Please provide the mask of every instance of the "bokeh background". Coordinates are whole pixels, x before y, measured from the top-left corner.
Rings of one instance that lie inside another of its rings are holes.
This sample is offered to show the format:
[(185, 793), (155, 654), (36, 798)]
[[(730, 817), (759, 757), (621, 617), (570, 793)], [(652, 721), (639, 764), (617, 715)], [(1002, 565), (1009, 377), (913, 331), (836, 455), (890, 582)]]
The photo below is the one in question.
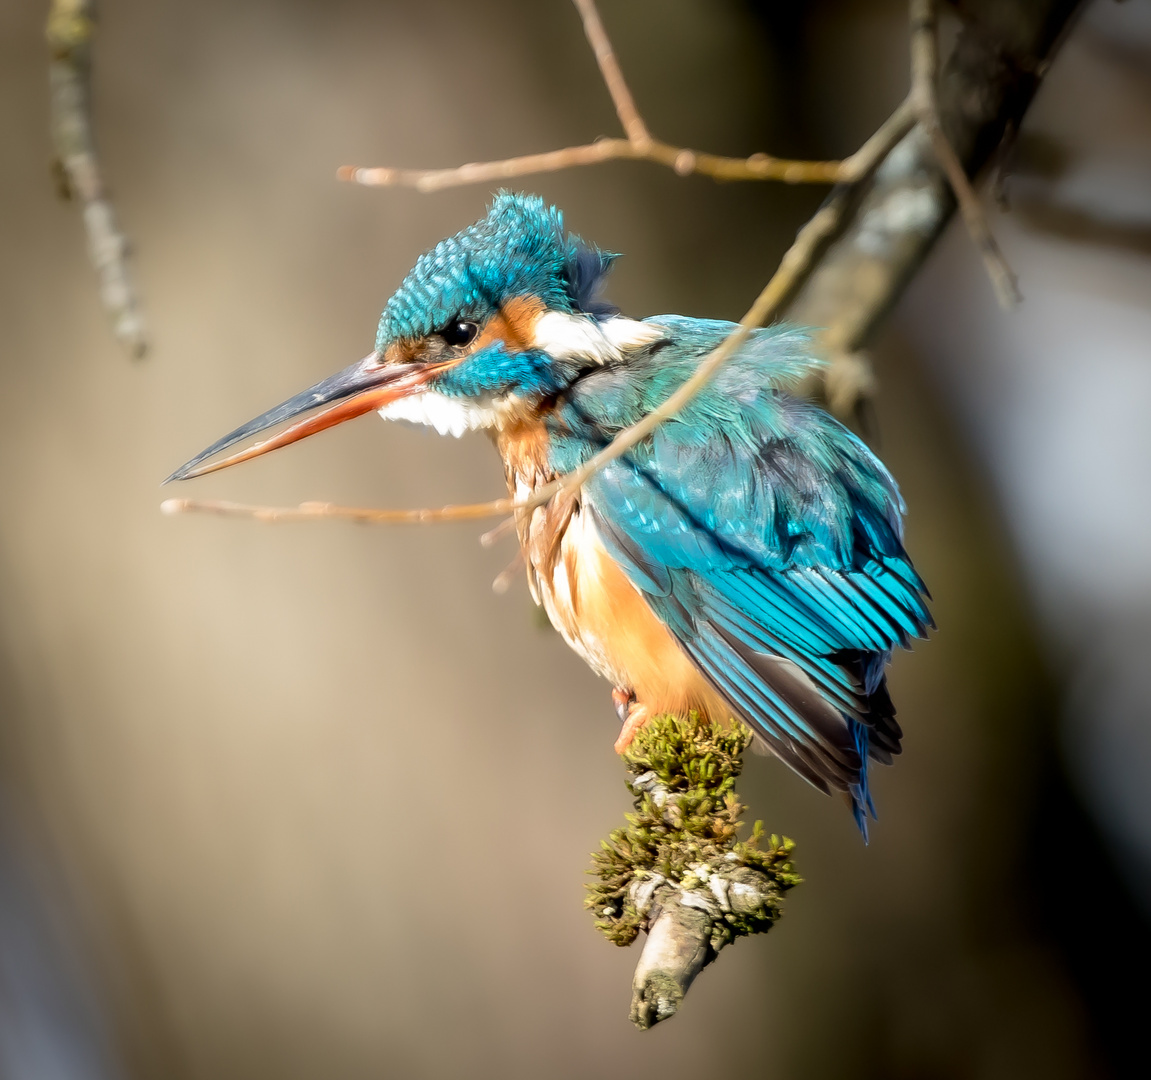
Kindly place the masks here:
[[(906, 754), (874, 782), (881, 819), (864, 849), (846, 812), (767, 758), (751, 758), (742, 788), (755, 816), (797, 840), (802, 884), (774, 932), (725, 952), (671, 1023), (641, 1034), (625, 1018), (635, 954), (605, 944), (580, 906), (587, 855), (628, 809), (607, 688), (539, 621), (522, 584), (499, 597), (489, 587), (513, 551), (481, 549), (475, 525), (384, 531), (331, 523), (285, 526), (159, 515), (160, 478), (219, 434), (368, 351), (380, 307), (420, 251), (483, 213), (485, 188), (423, 196), (336, 184), (340, 163), (441, 166), (559, 146), (616, 131), (614, 117), (572, 7), (563, 0), (104, 0), (96, 49), (97, 137), (136, 262), (155, 347), (146, 362), (130, 363), (109, 337), (75, 209), (58, 201), (50, 175), (42, 3), (0, 2), (0, 461), (0, 1076), (6, 1078), (555, 1078), (733, 1075), (791, 1079), (1146, 1076), (1151, 850), (1151, 716), (1145, 688), (1151, 643), (1151, 3), (1096, 0), (1056, 61), (1025, 124), (995, 226), (1028, 298), (1018, 314), (1001, 314), (965, 234), (953, 225), (875, 343), (879, 447), (909, 501), (909, 545), (934, 593), (939, 632), (893, 665)], [(602, 12), (649, 125), (672, 142), (724, 152), (836, 157), (852, 151), (906, 92), (906, 8), (896, 0), (603, 0)], [(530, 179), (587, 238), (622, 253), (610, 294), (628, 313), (739, 317), (822, 195), (817, 189), (715, 184), (632, 163)], [(480, 437), (452, 441), (368, 419), (197, 485), (188, 494), (284, 504), (315, 498), (361, 505), (416, 506), (497, 496), (501, 468)]]

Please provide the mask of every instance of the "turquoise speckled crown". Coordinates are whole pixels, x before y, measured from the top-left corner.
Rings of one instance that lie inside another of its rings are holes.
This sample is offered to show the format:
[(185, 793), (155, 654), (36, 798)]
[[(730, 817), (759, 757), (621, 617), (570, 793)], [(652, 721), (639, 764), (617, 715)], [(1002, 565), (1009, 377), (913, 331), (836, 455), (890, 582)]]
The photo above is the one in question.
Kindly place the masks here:
[(425, 337), (458, 318), (482, 322), (513, 296), (538, 297), (548, 309), (605, 316), (615, 310), (595, 299), (597, 287), (615, 257), (584, 243), (579, 237), (564, 233), (562, 213), (536, 196), (502, 191), (495, 196), (486, 217), (423, 254), (386, 305), (378, 326), (376, 349), (382, 351), (392, 340)]

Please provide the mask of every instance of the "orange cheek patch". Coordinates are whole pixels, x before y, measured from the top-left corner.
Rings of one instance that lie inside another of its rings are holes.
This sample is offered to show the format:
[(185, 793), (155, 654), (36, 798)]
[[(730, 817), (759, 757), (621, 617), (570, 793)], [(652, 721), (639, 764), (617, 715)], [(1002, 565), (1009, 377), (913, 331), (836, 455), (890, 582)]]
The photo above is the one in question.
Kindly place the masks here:
[(533, 347), (535, 323), (544, 310), (544, 305), (539, 299), (532, 297), (516, 297), (506, 302), (500, 310), (489, 319), (475, 339), (471, 351), (476, 352), (498, 342), (506, 344), (510, 351), (521, 352)]
[(508, 327), (508, 334), (505, 340), (519, 351), (531, 348), (535, 340), (535, 326), (538, 319), (545, 309), (543, 302), (533, 297), (518, 297), (509, 301), (503, 306), (502, 315)]

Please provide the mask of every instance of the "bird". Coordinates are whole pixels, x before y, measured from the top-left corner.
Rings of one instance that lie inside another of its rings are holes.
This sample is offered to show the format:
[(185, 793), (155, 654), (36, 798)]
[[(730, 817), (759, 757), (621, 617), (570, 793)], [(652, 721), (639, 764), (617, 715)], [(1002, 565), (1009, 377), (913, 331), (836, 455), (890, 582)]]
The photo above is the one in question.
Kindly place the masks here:
[[(621, 457), (516, 520), (532, 597), (573, 650), (610, 683), (621, 727), (614, 749), (623, 753), (646, 720), (659, 715), (696, 713), (703, 720), (743, 720), (765, 748), (824, 794), (842, 793), (865, 840), (875, 811), (868, 775), (871, 763), (891, 764), (903, 737), (885, 679), (892, 653), (933, 628), (927, 589), (903, 545), (904, 503), (894, 478), (861, 438), (796, 389), (820, 364), (810, 330), (778, 322), (753, 331), (691, 402)], [(185, 480), (245, 461), (368, 412), (432, 427), (444, 435), (486, 432), (502, 458), (509, 495), (520, 500), (581, 465), (674, 392), (736, 327), (731, 322), (670, 314), (631, 319), (602, 297), (605, 279), (617, 257), (565, 230), (563, 214), (538, 196), (500, 191), (483, 218), (422, 254), (384, 307), (371, 353), (221, 438), (175, 471), (168, 480)], [(221, 458), (224, 451), (285, 423), (280, 432)]]

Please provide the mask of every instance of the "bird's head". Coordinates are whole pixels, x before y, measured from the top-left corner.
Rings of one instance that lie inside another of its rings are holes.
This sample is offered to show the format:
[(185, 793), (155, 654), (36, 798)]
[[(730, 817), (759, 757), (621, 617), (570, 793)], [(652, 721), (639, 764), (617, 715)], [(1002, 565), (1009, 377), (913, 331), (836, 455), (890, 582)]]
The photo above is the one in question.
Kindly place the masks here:
[[(187, 479), (247, 460), (367, 412), (429, 424), (444, 433), (459, 435), (469, 429), (497, 427), (563, 391), (583, 370), (617, 359), (624, 350), (661, 337), (648, 325), (621, 317), (597, 295), (613, 257), (564, 232), (562, 214), (537, 196), (498, 193), (484, 218), (422, 255), (386, 305), (380, 319), (373, 352), (230, 433), (178, 469), (169, 480)], [(293, 420), (297, 421), (279, 433), (225, 458), (215, 456), (252, 436)]]

